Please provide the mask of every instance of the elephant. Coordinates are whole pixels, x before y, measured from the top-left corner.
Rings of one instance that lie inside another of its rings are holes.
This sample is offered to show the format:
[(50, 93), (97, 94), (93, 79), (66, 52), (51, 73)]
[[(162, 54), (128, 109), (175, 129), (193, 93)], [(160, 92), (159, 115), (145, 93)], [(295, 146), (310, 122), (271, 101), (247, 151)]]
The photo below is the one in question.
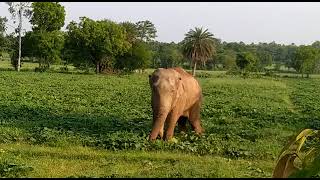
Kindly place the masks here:
[[(202, 90), (197, 80), (190, 74), (180, 67), (175, 67), (173, 68), (157, 68), (149, 77), (149, 83), (152, 93), (151, 102), (153, 113), (153, 120), (151, 133), (149, 135), (149, 140), (152, 141), (156, 139), (159, 135), (161, 139), (169, 140), (173, 138), (175, 127), (177, 123), (180, 130), (186, 132), (186, 123), (189, 122), (193, 130), (200, 136), (204, 131), (201, 125), (200, 111), (202, 100)], [(164, 129), (166, 124), (166, 130)]]

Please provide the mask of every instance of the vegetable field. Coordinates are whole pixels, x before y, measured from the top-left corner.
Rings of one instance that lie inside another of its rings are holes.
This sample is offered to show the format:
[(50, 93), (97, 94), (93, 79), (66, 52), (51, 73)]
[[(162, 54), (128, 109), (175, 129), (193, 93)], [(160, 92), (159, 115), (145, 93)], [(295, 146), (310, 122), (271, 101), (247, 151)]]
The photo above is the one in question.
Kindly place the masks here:
[(200, 138), (190, 131), (186, 134), (175, 133), (176, 142), (169, 142), (157, 141), (153, 143), (147, 141), (147, 136), (151, 129), (152, 114), (150, 101), (151, 95), (148, 83), (148, 74), (114, 75), (98, 75), (21, 72), (7, 71), (0, 74), (0, 177), (271, 177), (279, 153), (289, 137), (306, 128), (320, 129), (320, 98), (318, 94), (320, 87), (320, 79), (316, 78), (307, 79), (297, 78), (246, 78), (227, 76), (221, 76), (208, 73), (205, 77), (199, 73), (199, 80), (203, 90), (204, 100), (201, 113), (202, 121), (206, 133)]

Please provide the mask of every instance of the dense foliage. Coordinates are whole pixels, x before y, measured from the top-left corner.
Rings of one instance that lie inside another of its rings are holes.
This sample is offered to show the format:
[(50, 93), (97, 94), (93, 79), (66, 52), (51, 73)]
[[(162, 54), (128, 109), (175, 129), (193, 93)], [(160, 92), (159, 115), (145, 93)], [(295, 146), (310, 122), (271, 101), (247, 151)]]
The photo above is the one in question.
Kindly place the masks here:
[(60, 28), (64, 26), (65, 17), (66, 13), (64, 7), (58, 2), (35, 2), (33, 3), (32, 4), (32, 16), (30, 20), (30, 22), (33, 26), (33, 31), (41, 31), (39, 30), (51, 32), (52, 31), (60, 30)]
[(113, 69), (114, 65), (114, 58), (118, 55), (122, 55), (128, 51), (131, 45), (127, 40), (126, 35), (126, 31), (123, 26), (109, 20), (95, 21), (86, 17), (81, 17), (79, 23), (72, 22), (68, 25), (67, 30), (68, 28), (66, 43), (66, 50), (69, 54), (73, 63), (77, 66), (86, 65), (90, 65), (96, 67), (96, 72), (99, 73), (106, 70)]

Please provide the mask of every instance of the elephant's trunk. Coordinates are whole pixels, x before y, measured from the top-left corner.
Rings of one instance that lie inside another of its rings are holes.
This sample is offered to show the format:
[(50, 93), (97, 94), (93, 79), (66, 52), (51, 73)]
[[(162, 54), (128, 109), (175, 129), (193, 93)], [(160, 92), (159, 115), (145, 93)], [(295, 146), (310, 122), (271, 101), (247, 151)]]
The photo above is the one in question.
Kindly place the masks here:
[(165, 121), (169, 113), (171, 106), (171, 98), (164, 98), (169, 96), (159, 96), (155, 95), (152, 100), (153, 112), (153, 125), (152, 130), (149, 137), (149, 140), (155, 140), (159, 134), (160, 132), (160, 136), (163, 136), (163, 130)]
[(167, 111), (163, 111), (160, 113), (156, 113), (158, 114), (154, 115), (153, 120), (153, 125), (152, 130), (149, 137), (149, 140), (155, 140), (159, 134), (159, 132), (161, 137), (162, 135), (165, 121), (169, 112)]

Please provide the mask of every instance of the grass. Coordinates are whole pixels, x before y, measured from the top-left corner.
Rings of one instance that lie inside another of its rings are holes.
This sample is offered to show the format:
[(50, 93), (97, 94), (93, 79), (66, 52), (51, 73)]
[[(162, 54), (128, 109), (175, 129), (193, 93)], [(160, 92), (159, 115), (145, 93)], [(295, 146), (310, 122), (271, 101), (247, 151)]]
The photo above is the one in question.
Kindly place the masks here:
[(97, 75), (21, 72), (8, 71), (0, 72), (0, 150), (0, 176), (2, 167), (8, 173), (1, 176), (26, 177), (177, 177), (271, 177), (272, 171), (276, 163), (276, 158), (289, 136), (294, 135), (302, 129), (307, 128), (319, 129), (319, 110), (320, 106), (317, 91), (320, 87), (320, 80), (316, 78), (309, 79), (295, 78), (245, 78), (226, 76), (221, 72), (216, 72), (209, 76), (200, 76), (199, 81), (203, 89), (204, 101), (201, 113), (202, 121), (206, 132), (203, 137), (197, 137), (191, 132), (184, 134), (175, 133), (178, 143), (167, 143), (160, 141), (153, 143), (147, 142), (147, 136), (151, 129), (152, 112), (150, 102), (151, 95), (148, 83), (148, 69), (146, 74), (118, 75)]
[(41, 146), (33, 146), (26, 144), (2, 144), (1, 147), (2, 152), (0, 157), (7, 156), (16, 156), (15, 160), (16, 164), (23, 163), (33, 169), (28, 177), (108, 177), (198, 177), (236, 177), (240, 175), (241, 177), (268, 176), (271, 174), (260, 169), (267, 167), (269, 170), (273, 165), (269, 162), (261, 162), (257, 163), (246, 160), (232, 160), (227, 158), (216, 156), (200, 156), (189, 154), (180, 153), (162, 152), (124, 151), (114, 152), (94, 149), (86, 147), (80, 147), (76, 146), (69, 148), (56, 148)]

